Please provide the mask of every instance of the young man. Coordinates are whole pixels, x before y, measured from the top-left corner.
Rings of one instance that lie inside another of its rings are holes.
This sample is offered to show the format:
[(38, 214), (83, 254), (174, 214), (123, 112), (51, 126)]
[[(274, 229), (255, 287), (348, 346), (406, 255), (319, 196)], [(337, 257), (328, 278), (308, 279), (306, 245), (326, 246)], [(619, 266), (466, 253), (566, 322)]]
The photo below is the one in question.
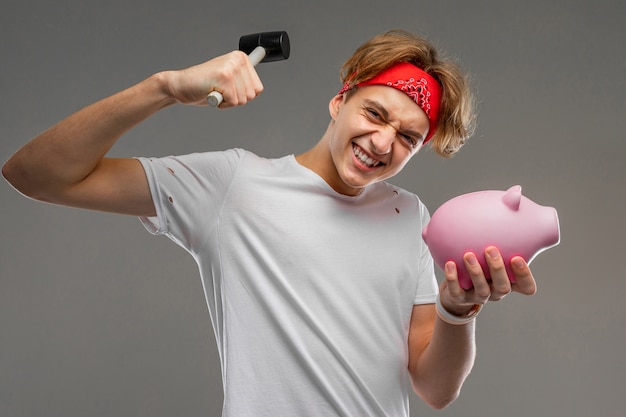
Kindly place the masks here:
[[(395, 175), (427, 142), (444, 157), (457, 151), (472, 131), (473, 116), (470, 95), (464, 78), (453, 64), (440, 60), (430, 43), (407, 32), (394, 31), (375, 37), (359, 48), (341, 69), (345, 86), (329, 102), (330, 124), (315, 147), (300, 155), (267, 160), (240, 149), (155, 159), (107, 159), (104, 155), (124, 132), (164, 107), (178, 103), (205, 105), (208, 92), (219, 89), (225, 99), (220, 108), (244, 105), (262, 92), (262, 84), (245, 54), (236, 51), (184, 70), (161, 72), (128, 89), (82, 109), (26, 144), (3, 166), (3, 175), (18, 190), (29, 197), (57, 204), (136, 215), (152, 233), (165, 234), (193, 255), (198, 263), (221, 356), (224, 388), (224, 416), (408, 416), (408, 386), (434, 408), (442, 408), (455, 399), (474, 363), (474, 319), (483, 304), (503, 298), (512, 291), (533, 295), (536, 283), (523, 259), (502, 260), (496, 247), (485, 250), (492, 278), (488, 283), (473, 253), (464, 256), (475, 287), (465, 292), (459, 285), (454, 262), (445, 266), (445, 281), (437, 288), (432, 259), (420, 233), (430, 217), (417, 196), (383, 181)], [(509, 283), (503, 262), (512, 262), (517, 284)]]

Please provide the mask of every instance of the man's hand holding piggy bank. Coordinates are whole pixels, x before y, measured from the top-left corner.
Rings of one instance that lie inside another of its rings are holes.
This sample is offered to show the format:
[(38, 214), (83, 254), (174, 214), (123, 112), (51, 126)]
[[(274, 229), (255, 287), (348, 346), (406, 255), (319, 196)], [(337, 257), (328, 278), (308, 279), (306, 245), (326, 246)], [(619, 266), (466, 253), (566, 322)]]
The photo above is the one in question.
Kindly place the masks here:
[(555, 208), (540, 206), (522, 195), (520, 186), (514, 186), (506, 191), (482, 191), (461, 195), (446, 202), (433, 214), (430, 223), (423, 229), (422, 236), (429, 248), (435, 262), (446, 273), (446, 282), (442, 284), (442, 290), (446, 288), (456, 300), (446, 306), (457, 305), (460, 314), (464, 305), (500, 299), (511, 291), (532, 294), (536, 291), (535, 282), (527, 265), (541, 252), (558, 244), (560, 240), (558, 216)]

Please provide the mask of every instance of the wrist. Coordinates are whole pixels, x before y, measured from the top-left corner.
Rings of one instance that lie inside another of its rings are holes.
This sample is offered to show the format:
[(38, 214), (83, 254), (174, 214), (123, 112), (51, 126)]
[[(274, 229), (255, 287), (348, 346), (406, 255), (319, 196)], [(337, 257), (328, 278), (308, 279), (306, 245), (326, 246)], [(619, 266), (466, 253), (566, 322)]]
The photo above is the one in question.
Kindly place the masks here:
[(436, 301), (436, 312), (438, 317), (445, 322), (449, 324), (457, 325), (461, 325), (466, 324), (473, 321), (477, 316), (482, 309), (482, 305), (474, 304), (468, 312), (462, 315), (453, 314), (444, 307), (441, 302), (440, 296), (438, 294)]
[(172, 71), (163, 71), (155, 74), (150, 77), (147, 82), (154, 86), (154, 87), (159, 94), (163, 103), (163, 107), (175, 104), (178, 102), (173, 93), (172, 87), (174, 72)]

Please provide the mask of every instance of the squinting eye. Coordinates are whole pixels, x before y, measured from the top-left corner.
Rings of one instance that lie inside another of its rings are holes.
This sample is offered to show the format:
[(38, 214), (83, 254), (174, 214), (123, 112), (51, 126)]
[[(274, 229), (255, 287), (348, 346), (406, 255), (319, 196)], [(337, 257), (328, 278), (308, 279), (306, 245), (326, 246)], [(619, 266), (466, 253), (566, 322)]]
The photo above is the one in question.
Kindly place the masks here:
[(416, 148), (420, 147), (423, 143), (423, 139), (424, 138), (420, 137), (416, 139), (415, 138), (408, 135), (401, 134), (403, 135), (401, 135), (407, 142), (412, 148)]
[(380, 116), (378, 112), (372, 109), (368, 108), (365, 110), (372, 116), (376, 118), (380, 118)]
[(418, 145), (419, 142), (409, 135), (401, 134), (401, 135), (410, 145), (414, 147)]

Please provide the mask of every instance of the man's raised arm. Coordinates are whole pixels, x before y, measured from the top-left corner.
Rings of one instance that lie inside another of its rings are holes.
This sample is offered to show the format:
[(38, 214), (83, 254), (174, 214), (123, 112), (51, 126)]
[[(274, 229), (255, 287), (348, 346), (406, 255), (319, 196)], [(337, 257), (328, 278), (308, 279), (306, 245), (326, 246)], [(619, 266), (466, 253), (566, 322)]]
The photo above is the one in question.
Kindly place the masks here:
[(161, 109), (177, 103), (197, 105), (206, 105), (207, 94), (214, 89), (223, 93), (224, 101), (219, 108), (242, 105), (262, 92), (263, 86), (247, 56), (243, 52), (235, 51), (199, 65), (182, 70), (160, 72), (129, 88), (84, 108), (65, 119), (33, 139), (15, 153), (2, 167), (2, 174), (15, 189), (28, 197), (55, 204), (134, 215), (150, 216), (156, 214), (143, 168), (137, 160), (104, 158), (108, 151), (124, 133)]

